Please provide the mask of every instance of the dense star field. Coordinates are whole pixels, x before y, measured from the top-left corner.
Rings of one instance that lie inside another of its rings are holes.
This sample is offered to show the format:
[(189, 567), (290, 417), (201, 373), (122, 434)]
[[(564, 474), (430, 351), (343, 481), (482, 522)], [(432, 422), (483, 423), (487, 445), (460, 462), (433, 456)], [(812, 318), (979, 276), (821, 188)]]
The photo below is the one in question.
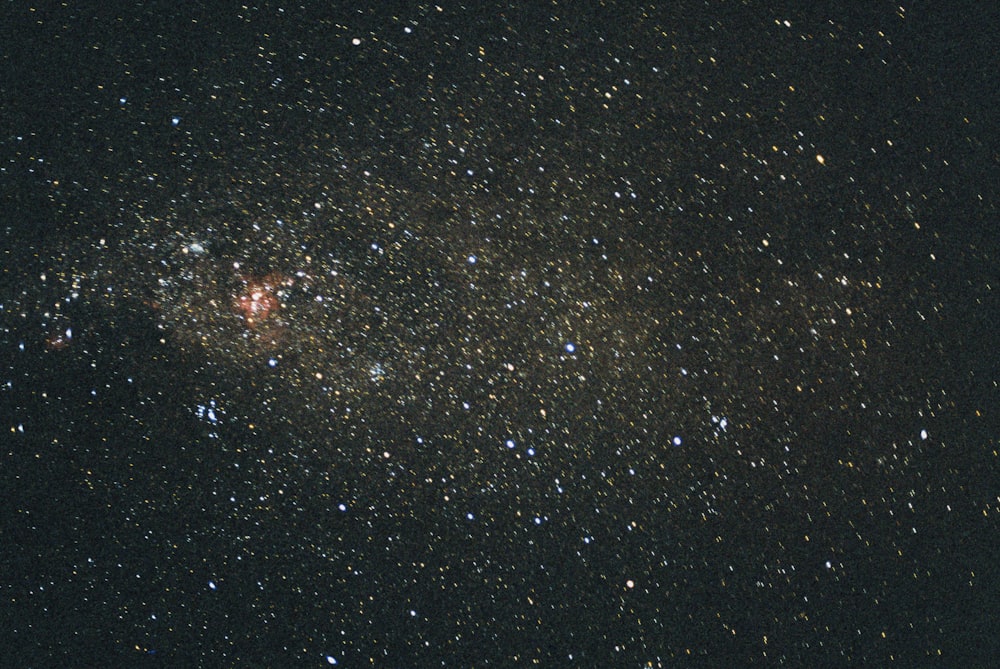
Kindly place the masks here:
[(4, 134), (0, 139), (3, 238), (0, 295), (3, 514), (0, 518), (0, 664), (140, 666), (777, 666), (981, 666), (1000, 651), (992, 631), (1000, 595), (997, 424), (998, 231), (995, 64), (996, 9), (934, 17), (883, 3), (847, 14), (811, 9), (785, 15), (751, 2), (600, 3), (599, 9), (540, 2), (485, 8), (451, 5), (313, 9), (276, 5), (193, 12), (163, 2), (88, 10), (9, 8), (1, 30)]

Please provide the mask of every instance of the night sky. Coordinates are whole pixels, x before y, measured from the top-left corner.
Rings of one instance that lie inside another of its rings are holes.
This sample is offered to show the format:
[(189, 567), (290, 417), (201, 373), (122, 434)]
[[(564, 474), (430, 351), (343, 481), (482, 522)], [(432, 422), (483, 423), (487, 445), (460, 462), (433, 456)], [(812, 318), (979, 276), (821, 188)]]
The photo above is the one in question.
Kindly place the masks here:
[(1000, 354), (1000, 99), (997, 3), (845, 3), (778, 11), (759, 1), (640, 3), (536, 1), (500, 4), (322, 3), (194, 8), (191, 3), (5, 3), (0, 28), (0, 666), (508, 667), (995, 666), (1000, 656)]

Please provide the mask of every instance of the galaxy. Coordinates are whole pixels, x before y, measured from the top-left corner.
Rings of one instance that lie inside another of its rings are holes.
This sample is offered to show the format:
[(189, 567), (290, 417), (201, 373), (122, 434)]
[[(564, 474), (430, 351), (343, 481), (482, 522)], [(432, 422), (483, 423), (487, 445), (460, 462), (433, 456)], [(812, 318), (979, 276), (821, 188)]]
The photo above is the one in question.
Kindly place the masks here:
[(993, 42), (982, 37), (996, 10), (946, 13), (906, 6), (778, 11), (755, 2), (599, 3), (587, 7), (550, 2), (497, 5), (289, 6), (271, 3), (200, 9), (161, 4), (11, 9), (0, 60), (6, 78), (0, 151), (3, 223), (0, 305), (3, 522), (2, 665), (201, 666), (988, 666), (1000, 651), (991, 629), (998, 599), (997, 288), (1000, 282)]

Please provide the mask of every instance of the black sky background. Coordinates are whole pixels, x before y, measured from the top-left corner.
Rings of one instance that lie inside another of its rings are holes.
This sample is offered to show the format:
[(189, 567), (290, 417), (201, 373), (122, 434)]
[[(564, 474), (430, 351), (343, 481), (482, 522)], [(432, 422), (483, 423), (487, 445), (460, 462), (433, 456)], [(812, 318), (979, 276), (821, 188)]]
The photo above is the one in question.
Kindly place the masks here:
[[(0, 492), (0, 664), (7, 666), (776, 666), (991, 666), (997, 655), (998, 369), (998, 10), (985, 2), (943, 7), (874, 3), (846, 10), (832, 2), (787, 11), (757, 3), (422, 5), (215, 8), (156, 2), (91, 8), (8, 6), (0, 23), (0, 203), (3, 237), (0, 265)], [(233, 303), (269, 272), (288, 279), (279, 313), (253, 325)]]

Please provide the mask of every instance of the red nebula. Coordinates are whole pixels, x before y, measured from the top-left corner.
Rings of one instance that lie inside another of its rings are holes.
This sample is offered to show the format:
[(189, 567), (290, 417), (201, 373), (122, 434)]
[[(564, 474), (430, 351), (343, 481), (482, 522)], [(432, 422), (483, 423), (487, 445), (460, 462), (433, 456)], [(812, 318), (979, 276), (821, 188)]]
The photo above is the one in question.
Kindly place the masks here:
[(270, 273), (262, 277), (247, 276), (241, 277), (242, 287), (234, 305), (236, 311), (242, 318), (248, 327), (253, 328), (276, 314), (280, 309), (280, 295), (282, 290), (289, 287), (293, 284), (293, 280), (277, 273)]
[(57, 351), (67, 348), (72, 342), (73, 336), (71, 328), (67, 328), (62, 332), (58, 332), (50, 333), (45, 339), (45, 349), (52, 351)]

